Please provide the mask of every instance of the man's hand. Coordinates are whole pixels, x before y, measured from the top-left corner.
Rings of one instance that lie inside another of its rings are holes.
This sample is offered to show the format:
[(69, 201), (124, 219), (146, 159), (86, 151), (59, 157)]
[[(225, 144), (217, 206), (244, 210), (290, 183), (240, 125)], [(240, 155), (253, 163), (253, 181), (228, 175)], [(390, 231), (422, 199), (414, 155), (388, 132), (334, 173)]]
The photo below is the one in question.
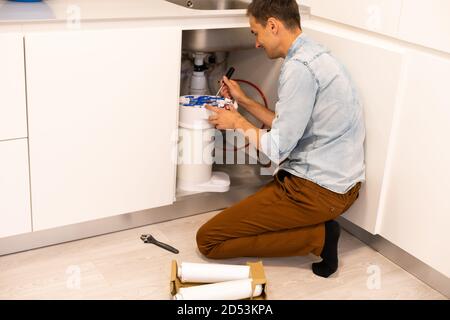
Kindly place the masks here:
[(233, 106), (229, 108), (225, 109), (218, 108), (208, 105), (205, 108), (215, 113), (213, 116), (209, 117), (209, 122), (214, 125), (215, 125), (216, 129), (223, 130), (230, 129), (241, 130), (247, 140), (258, 149), (260, 149), (260, 136), (265, 133), (254, 126), (241, 115)]
[(215, 113), (215, 114), (209, 117), (209, 122), (214, 125), (217, 129), (221, 130), (232, 129), (238, 129), (238, 124), (243, 118), (239, 112), (232, 106), (226, 109), (218, 108), (208, 105), (204, 106), (209, 110)]
[(236, 100), (237, 103), (242, 103), (247, 100), (248, 100), (248, 98), (242, 90), (239, 85), (236, 81), (230, 80), (226, 77), (224, 76), (222, 80), (224, 84), (224, 85), (220, 93), (223, 96), (227, 98)]
[(221, 95), (227, 98), (234, 98), (239, 105), (263, 123), (266, 127), (271, 128), (273, 121), (275, 118), (275, 113), (269, 109), (255, 101), (249, 98), (241, 89), (238, 83), (223, 76), (223, 80), (224, 85), (221, 91)]

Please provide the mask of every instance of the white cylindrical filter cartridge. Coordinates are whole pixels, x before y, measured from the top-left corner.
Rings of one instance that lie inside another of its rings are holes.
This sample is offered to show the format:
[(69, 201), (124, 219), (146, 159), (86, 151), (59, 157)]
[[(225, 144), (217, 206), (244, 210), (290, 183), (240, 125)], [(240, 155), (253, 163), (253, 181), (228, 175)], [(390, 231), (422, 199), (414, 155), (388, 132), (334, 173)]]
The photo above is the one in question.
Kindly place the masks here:
[(180, 124), (179, 133), (179, 162), (177, 170), (178, 185), (185, 189), (189, 189), (189, 187), (208, 182), (212, 176), (213, 152), (215, 131), (214, 126), (209, 123), (208, 119), (213, 113), (197, 103), (198, 96), (184, 96), (180, 98), (180, 115), (179, 120)]
[(179, 141), (177, 177), (177, 185), (181, 190), (193, 192), (225, 192), (229, 190), (230, 182), (229, 176), (225, 173), (221, 172), (212, 172), (215, 132), (214, 125), (210, 124), (208, 120), (214, 113), (205, 108), (205, 104), (223, 108), (232, 101), (222, 97), (212, 96), (200, 96), (192, 95), (180, 97), (179, 136)]
[(208, 182), (212, 176), (213, 155), (214, 143), (215, 129), (193, 129), (179, 128), (179, 132), (180, 142), (179, 147), (180, 161), (177, 174), (179, 179), (179, 184), (183, 185), (187, 183), (192, 184), (199, 184)]
[(175, 300), (237, 300), (260, 296), (263, 290), (262, 285), (256, 285), (254, 290), (252, 293), (252, 279), (245, 279), (243, 280), (237, 280), (196, 286), (184, 288), (180, 288), (179, 292), (172, 298)]
[(215, 264), (193, 263), (183, 262), (178, 267), (178, 276), (182, 283), (190, 282), (195, 283), (206, 283), (221, 282), (225, 281), (246, 279), (250, 278), (250, 267), (248, 266), (235, 265)]

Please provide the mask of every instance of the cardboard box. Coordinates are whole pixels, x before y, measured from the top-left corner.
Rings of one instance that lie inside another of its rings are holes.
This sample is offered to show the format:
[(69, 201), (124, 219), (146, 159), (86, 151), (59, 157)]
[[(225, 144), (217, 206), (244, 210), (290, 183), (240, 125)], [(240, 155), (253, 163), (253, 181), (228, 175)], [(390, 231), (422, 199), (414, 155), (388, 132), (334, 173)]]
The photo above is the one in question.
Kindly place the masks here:
[[(250, 268), (250, 274), (251, 274), (253, 290), (255, 289), (255, 286), (259, 284), (262, 285), (263, 290), (261, 296), (245, 299), (248, 300), (267, 300), (267, 281), (264, 270), (262, 262), (254, 262), (256, 263), (248, 262), (247, 264)], [(182, 283), (180, 279), (177, 274), (178, 266), (177, 261), (174, 260), (172, 261), (171, 272), (170, 291), (173, 297), (175, 295), (179, 292), (179, 288), (195, 286), (205, 284), (195, 283)]]

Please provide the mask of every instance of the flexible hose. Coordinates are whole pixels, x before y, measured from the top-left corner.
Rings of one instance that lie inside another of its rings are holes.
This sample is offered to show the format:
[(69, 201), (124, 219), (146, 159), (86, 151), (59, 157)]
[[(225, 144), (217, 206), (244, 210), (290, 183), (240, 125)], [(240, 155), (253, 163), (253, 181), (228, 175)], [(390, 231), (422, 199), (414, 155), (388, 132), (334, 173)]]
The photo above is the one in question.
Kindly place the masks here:
[[(235, 81), (239, 83), (243, 83), (248, 85), (255, 89), (259, 94), (262, 99), (263, 99), (265, 108), (269, 109), (268, 102), (266, 97), (262, 90), (255, 84), (247, 80), (239, 79), (232, 79)], [(237, 151), (243, 149), (241, 148), (246, 148), (250, 145), (249, 144), (248, 142), (245, 146), (239, 148), (235, 147), (234, 147), (233, 151)], [(232, 150), (228, 150), (225, 146), (223, 147), (224, 151), (230, 151)], [(265, 127), (264, 123), (263, 125), (262, 123), (261, 129), (264, 129)], [(259, 151), (257, 148), (257, 155), (259, 159)]]
[[(239, 79), (233, 79), (233, 81), (241, 83), (244, 83), (254, 88), (259, 94), (260, 95), (264, 102), (265, 107), (268, 108), (268, 103), (266, 97), (260, 88), (255, 84), (247, 80)], [(236, 151), (240, 150), (249, 146), (249, 143), (248, 143), (242, 147), (238, 147), (240, 148), (235, 147), (231, 150), (227, 149), (225, 145), (222, 150), (227, 151)], [(262, 124), (261, 129), (265, 128), (264, 124)]]
[[(265, 108), (269, 109), (268, 104), (266, 97), (260, 88), (255, 84), (249, 81), (240, 79), (235, 79), (234, 81), (247, 84), (248, 85), (254, 88), (259, 93), (262, 98), (264, 102)], [(264, 127), (264, 123), (261, 128), (262, 130)]]

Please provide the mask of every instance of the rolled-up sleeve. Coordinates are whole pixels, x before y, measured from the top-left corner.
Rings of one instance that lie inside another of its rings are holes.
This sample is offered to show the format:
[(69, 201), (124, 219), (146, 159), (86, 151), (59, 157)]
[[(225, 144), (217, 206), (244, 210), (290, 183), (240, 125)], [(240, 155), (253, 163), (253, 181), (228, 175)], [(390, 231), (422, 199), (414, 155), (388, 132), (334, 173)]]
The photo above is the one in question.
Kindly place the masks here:
[(302, 62), (295, 60), (290, 60), (285, 64), (280, 76), (278, 95), (279, 98), (275, 108), (275, 117), (272, 126), (271, 131), (263, 134), (260, 140), (260, 145), (261, 151), (267, 155), (271, 161), (278, 164), (285, 160), (296, 146), (302, 137), (308, 124), (312, 114), (315, 102), (318, 85), (312, 72)]

